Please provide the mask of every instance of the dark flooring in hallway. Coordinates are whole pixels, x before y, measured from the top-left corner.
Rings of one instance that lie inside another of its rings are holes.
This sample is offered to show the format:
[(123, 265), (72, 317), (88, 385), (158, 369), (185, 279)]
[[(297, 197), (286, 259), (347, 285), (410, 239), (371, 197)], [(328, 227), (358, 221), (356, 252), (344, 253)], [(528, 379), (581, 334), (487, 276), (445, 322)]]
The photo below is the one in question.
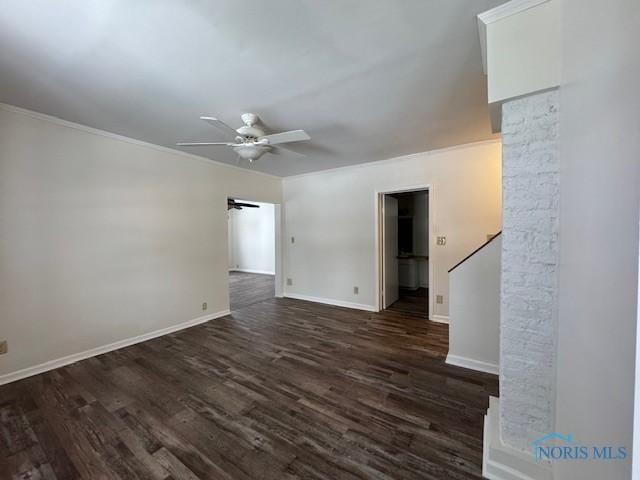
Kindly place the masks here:
[[(483, 416), (488, 405), (488, 396), (498, 394), (497, 377), (444, 364), (449, 327), (392, 310), (377, 314), (288, 299), (271, 298), (239, 308), (243, 296), (248, 303), (252, 295), (245, 290), (233, 293), (236, 308), (232, 315), (0, 387), (0, 478), (43, 479), (315, 479), (481, 479)], [(242, 285), (242, 276), (231, 275)]]
[(275, 296), (275, 275), (258, 274), (233, 271), (229, 271), (230, 310), (234, 311), (256, 303), (271, 299)]
[(399, 299), (390, 306), (389, 310), (423, 318), (428, 318), (428, 289), (424, 288), (419, 288), (415, 290), (400, 288), (399, 295)]

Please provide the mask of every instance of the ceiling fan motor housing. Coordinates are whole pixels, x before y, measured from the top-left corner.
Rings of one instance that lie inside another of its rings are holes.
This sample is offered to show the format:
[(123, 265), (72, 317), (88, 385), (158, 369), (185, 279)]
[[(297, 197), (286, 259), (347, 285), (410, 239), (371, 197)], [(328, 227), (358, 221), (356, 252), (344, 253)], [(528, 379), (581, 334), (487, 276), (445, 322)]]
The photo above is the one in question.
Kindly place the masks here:
[(248, 126), (252, 126), (258, 123), (259, 118), (256, 114), (252, 113), (245, 113), (241, 115), (241, 117), (242, 121)]
[(259, 118), (256, 114), (252, 113), (245, 113), (241, 115), (241, 119), (246, 124), (235, 130), (242, 136), (249, 140), (254, 140), (260, 137), (265, 135), (265, 132), (261, 129), (254, 126), (259, 122)]
[(265, 135), (264, 131), (254, 126), (244, 125), (236, 130), (240, 135), (250, 140), (254, 140)]

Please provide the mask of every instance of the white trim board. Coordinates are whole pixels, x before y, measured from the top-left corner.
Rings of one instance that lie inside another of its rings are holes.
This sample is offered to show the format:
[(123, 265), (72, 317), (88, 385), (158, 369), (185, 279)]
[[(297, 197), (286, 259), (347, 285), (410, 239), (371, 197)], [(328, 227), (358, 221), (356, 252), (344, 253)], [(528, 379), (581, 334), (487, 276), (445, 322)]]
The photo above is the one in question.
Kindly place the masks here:
[(500, 438), (499, 421), (499, 398), (491, 396), (489, 407), (484, 419), (483, 450), (483, 459), (482, 476), (490, 480), (553, 480), (553, 474), (550, 464), (546, 462), (535, 463), (532, 454), (525, 453), (503, 444)]
[(496, 375), (499, 375), (499, 367), (498, 365), (455, 355), (448, 354), (446, 358), (446, 363), (452, 365)]
[(49, 361), (0, 376), (0, 385), (9, 383), (52, 370), (95, 356), (165, 335), (216, 319), (231, 314), (229, 309), (200, 317), (168, 327), (118, 341), (105, 345), (73, 354)]
[(430, 315), (432, 316), (428, 319), (434, 322), (447, 324), (451, 323), (449, 321), (449, 316), (441, 315)]
[(247, 273), (261, 274), (268, 275), (275, 275), (275, 271), (268, 271), (256, 270), (248, 269), (236, 268), (232, 268), (228, 270), (231, 271)]
[(484, 75), (488, 74), (487, 73), (486, 36), (486, 26), (490, 24), (508, 17), (522, 12), (543, 3), (551, 0), (513, 0), (477, 15), (477, 22), (481, 51), (481, 55)]
[(481, 13), (476, 17), (486, 25), (509, 17), (527, 10), (543, 3), (550, 1), (551, 0), (512, 0), (503, 4)]
[(374, 306), (363, 304), (338, 300), (316, 297), (285, 292), (283, 296), (288, 298), (307, 301), (316, 303), (320, 303), (330, 305), (348, 308), (372, 312), (377, 312), (377, 310)]

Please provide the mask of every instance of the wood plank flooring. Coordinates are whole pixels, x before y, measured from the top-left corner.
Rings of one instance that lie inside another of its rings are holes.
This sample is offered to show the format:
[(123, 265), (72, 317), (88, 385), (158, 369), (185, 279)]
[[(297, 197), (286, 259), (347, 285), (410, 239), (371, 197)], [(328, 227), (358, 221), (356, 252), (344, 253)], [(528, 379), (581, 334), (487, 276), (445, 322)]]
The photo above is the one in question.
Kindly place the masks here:
[(9, 479), (345, 479), (481, 479), (482, 422), (490, 394), (497, 395), (497, 377), (443, 364), (448, 335), (447, 326), (389, 311), (375, 314), (288, 299), (271, 298), (236, 310), (230, 316), (0, 387), (0, 479)]
[(275, 276), (273, 275), (247, 273), (244, 272), (230, 271), (229, 276), (230, 304), (231, 312), (256, 303), (271, 299), (275, 296)]
[(424, 288), (419, 288), (415, 290), (412, 290), (400, 288), (399, 295), (399, 299), (388, 308), (393, 311), (424, 318), (428, 318), (428, 289)]

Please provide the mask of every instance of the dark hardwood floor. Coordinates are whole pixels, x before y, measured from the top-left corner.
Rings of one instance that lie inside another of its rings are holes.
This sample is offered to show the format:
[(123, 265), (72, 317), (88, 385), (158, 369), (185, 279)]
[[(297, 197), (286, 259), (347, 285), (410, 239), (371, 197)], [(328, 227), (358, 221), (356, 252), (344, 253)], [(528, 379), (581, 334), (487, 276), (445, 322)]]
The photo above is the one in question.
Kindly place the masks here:
[(482, 423), (490, 394), (497, 395), (497, 377), (446, 365), (447, 326), (393, 311), (376, 314), (287, 299), (270, 298), (244, 307), (223, 318), (0, 387), (0, 478), (5, 479), (281, 479), (481, 479)]
[(428, 318), (428, 290), (425, 288), (419, 288), (415, 290), (400, 288), (399, 295), (399, 299), (389, 307), (390, 310), (424, 318)]
[(231, 271), (229, 275), (230, 307), (231, 312), (265, 300), (272, 299), (275, 295), (275, 275), (256, 274), (243, 272)]

